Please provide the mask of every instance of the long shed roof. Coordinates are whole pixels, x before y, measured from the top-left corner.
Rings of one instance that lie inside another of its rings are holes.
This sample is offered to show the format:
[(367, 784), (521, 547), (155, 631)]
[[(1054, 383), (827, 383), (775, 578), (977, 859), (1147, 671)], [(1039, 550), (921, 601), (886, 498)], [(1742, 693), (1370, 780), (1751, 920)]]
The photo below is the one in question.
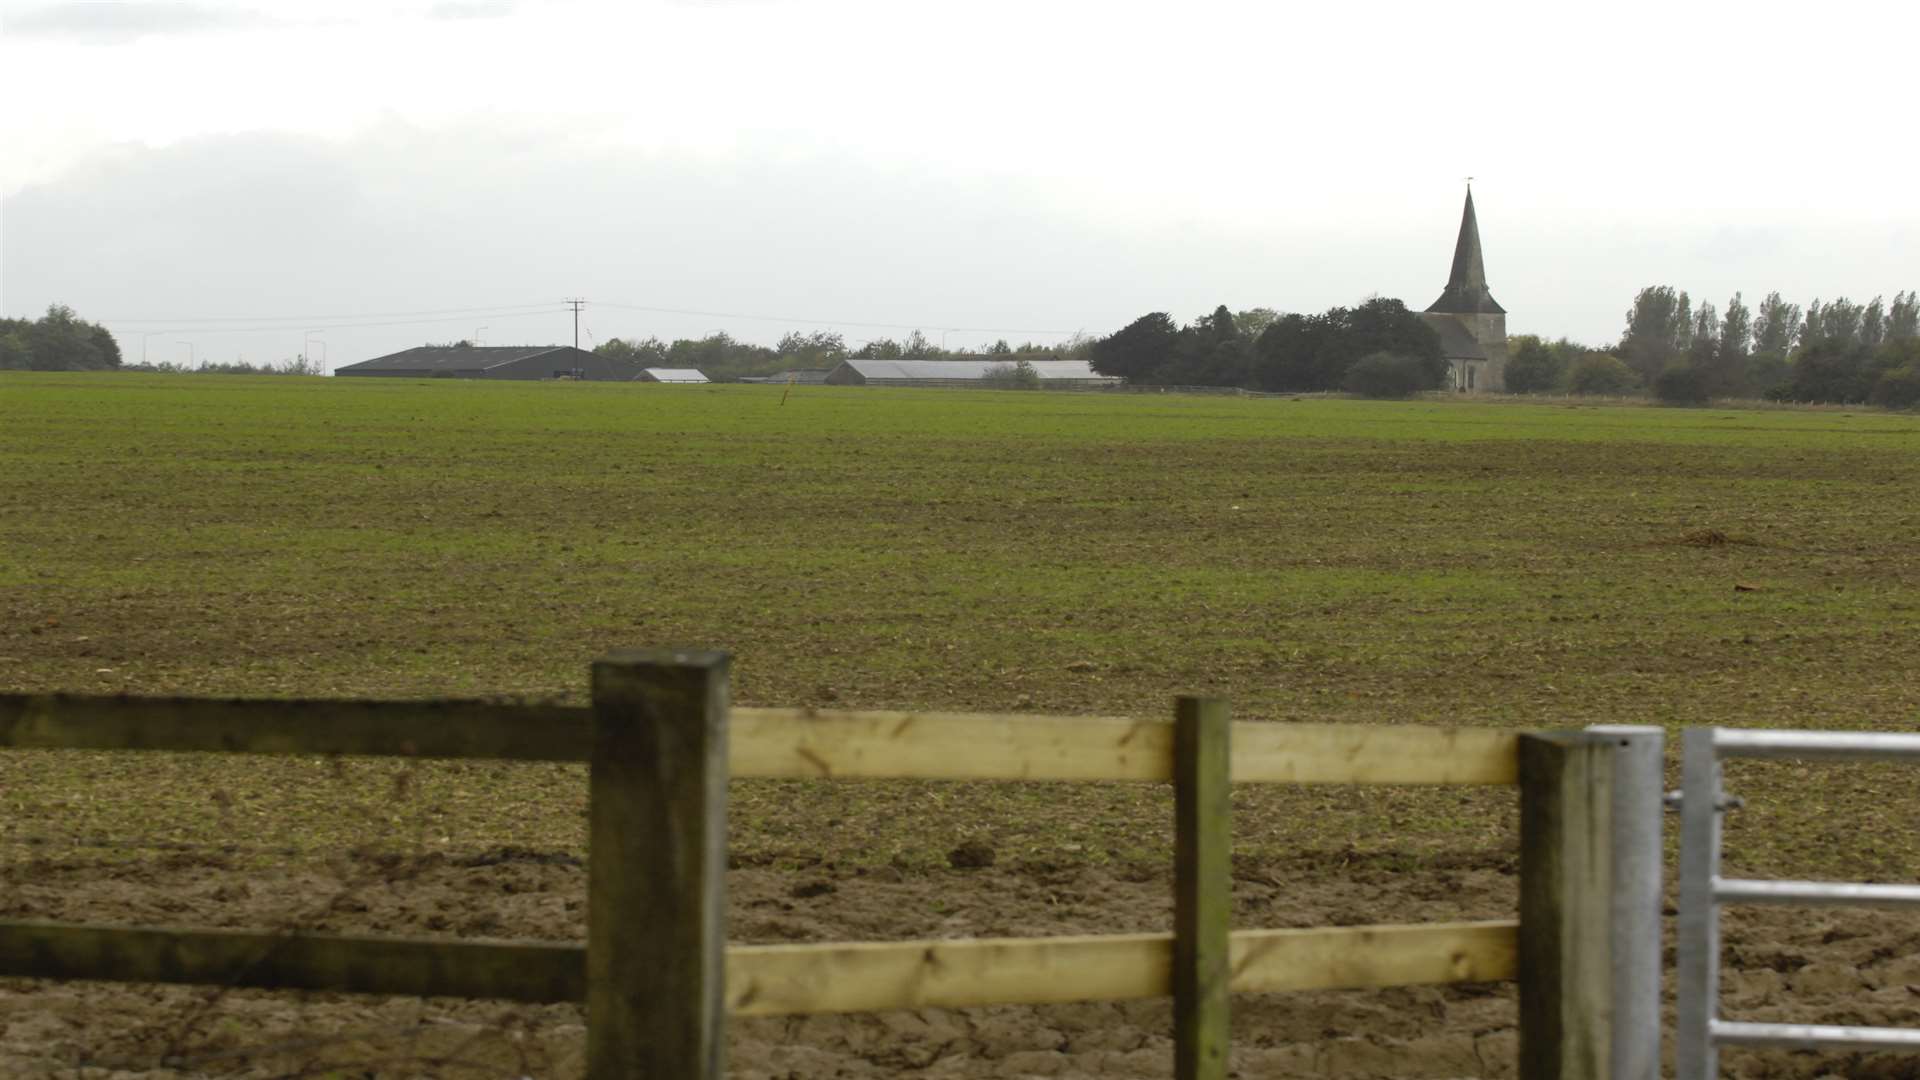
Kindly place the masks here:
[(553, 352), (572, 352), (570, 346), (422, 346), (345, 366), (337, 370), (377, 371), (382, 370), (463, 371), (484, 370)]
[[(866, 379), (915, 380), (960, 380), (985, 378), (990, 369), (1011, 366), (1018, 358), (995, 358), (981, 360), (894, 360), (848, 359), (843, 363)], [(1041, 380), (1096, 380), (1106, 378), (1093, 371), (1090, 362), (1075, 360), (1029, 360), (1029, 364)]]
[(664, 383), (708, 383), (708, 379), (703, 373), (696, 369), (645, 368), (645, 375), (654, 381)]

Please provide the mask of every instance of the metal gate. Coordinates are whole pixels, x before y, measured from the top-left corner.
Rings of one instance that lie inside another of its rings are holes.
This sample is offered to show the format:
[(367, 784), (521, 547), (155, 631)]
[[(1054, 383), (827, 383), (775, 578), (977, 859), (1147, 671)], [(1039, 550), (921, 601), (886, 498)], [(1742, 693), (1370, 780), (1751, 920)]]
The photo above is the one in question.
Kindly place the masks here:
[(1718, 1018), (1719, 960), (1719, 906), (1727, 903), (1920, 907), (1920, 885), (1901, 885), (1729, 879), (1720, 877), (1721, 815), (1728, 805), (1721, 781), (1721, 761), (1728, 758), (1788, 758), (1800, 760), (1879, 760), (1920, 762), (1920, 735), (1692, 728), (1685, 731), (1682, 799), (1681, 892), (1679, 914), (1676, 1080), (1716, 1080), (1719, 1046), (1768, 1046), (1813, 1049), (1920, 1050), (1920, 1029), (1739, 1022)]

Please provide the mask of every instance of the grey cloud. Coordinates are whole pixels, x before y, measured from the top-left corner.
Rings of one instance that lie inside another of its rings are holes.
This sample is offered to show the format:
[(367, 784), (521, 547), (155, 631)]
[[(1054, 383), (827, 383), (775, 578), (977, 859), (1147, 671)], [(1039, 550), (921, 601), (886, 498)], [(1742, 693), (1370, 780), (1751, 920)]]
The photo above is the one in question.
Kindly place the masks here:
[[(159, 149), (129, 148), (0, 203), (0, 293), (7, 315), (31, 314), (59, 301), (94, 319), (233, 317), (433, 311), (552, 303), (551, 317), (463, 316), (425, 325), (340, 328), (325, 335), (335, 365), (428, 341), (470, 336), (485, 324), (485, 340), (499, 344), (566, 342), (573, 332), (560, 298), (589, 297), (584, 325), (592, 336), (699, 336), (717, 329), (766, 343), (812, 319), (939, 326), (1111, 330), (1150, 310), (1189, 320), (1221, 303), (1314, 312), (1377, 292), (1423, 307), (1444, 285), (1458, 217), (1451, 205), (1434, 222), (1383, 224), (1342, 219), (1315, 226), (1208, 222), (1171, 207), (1147, 207), (1127, 222), (1090, 219), (1067, 189), (897, 165), (877, 168), (822, 148), (789, 147), (722, 160), (607, 148), (564, 134), (475, 127), (432, 133), (393, 123), (343, 141), (261, 134), (206, 137)], [(1712, 250), (1714, 225), (1639, 231), (1594, 215), (1581, 222), (1512, 212), (1481, 202), (1489, 274), (1516, 331), (1610, 341), (1638, 286), (1668, 281), (1718, 302), (1729, 294), (1865, 295), (1905, 288), (1914, 228), (1775, 234), (1766, 253), (1730, 259)], [(204, 356), (278, 358), (298, 350), (307, 323), (278, 334), (189, 335)], [(628, 310), (618, 304), (792, 318), (790, 322)], [(114, 326), (129, 353), (158, 324)], [(849, 339), (899, 332), (841, 324)], [(984, 345), (993, 335), (954, 335), (950, 344)], [(178, 350), (173, 336), (153, 336), (152, 347)]]
[(6, 17), (5, 32), (15, 35), (71, 38), (94, 44), (118, 44), (149, 36), (187, 34), (239, 29), (275, 24), (274, 20), (254, 10), (189, 3), (91, 2), (45, 5)]

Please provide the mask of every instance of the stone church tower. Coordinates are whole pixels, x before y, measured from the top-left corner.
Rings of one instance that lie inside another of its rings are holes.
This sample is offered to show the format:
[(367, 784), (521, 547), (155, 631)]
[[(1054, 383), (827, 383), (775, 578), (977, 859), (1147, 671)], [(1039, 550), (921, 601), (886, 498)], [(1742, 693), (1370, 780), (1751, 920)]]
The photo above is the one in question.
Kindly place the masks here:
[(1443, 294), (1421, 315), (1440, 335), (1443, 353), (1450, 365), (1451, 388), (1462, 393), (1496, 392), (1504, 390), (1504, 371), (1508, 356), (1505, 311), (1489, 294), (1472, 195), (1469, 186), (1448, 284)]

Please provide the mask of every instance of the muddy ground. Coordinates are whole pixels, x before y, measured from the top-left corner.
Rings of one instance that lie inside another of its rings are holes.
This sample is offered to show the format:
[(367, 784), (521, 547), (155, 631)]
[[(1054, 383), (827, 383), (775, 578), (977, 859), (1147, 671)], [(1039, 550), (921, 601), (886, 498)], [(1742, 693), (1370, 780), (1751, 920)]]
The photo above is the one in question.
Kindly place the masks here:
[[(583, 1016), (575, 1007), (0, 980), (0, 1075), (73, 1077), (580, 1076)], [(137, 859), (22, 860), (8, 867), (0, 917), (231, 927), (299, 925), (321, 931), (571, 940), (584, 937), (585, 868), (574, 855), (509, 849), (392, 859), (310, 862), (269, 873), (201, 852)], [(1104, 933), (1165, 929), (1170, 917), (1168, 875), (1156, 868), (1023, 865), (936, 871), (859, 867), (738, 867), (730, 873), (733, 939), (752, 942)], [(748, 1020), (733, 1025), (729, 1075), (744, 1080), (812, 1080), (909, 1075), (936, 1077), (1162, 1077), (1170, 1074), (1169, 1008), (1165, 1001)], [(1517, 1035), (1511, 985), (1236, 996), (1232, 1066), (1243, 1077), (1513, 1077)], [(1920, 1025), (1920, 916), (1866, 912), (1729, 912), (1725, 1013), (1749, 1019)], [(1413, 874), (1388, 865), (1242, 862), (1235, 867), (1236, 922), (1246, 927), (1510, 918), (1516, 883), (1506, 856), (1444, 860)], [(1881, 1055), (1770, 1053), (1728, 1053), (1727, 1076), (1757, 1079), (1839, 1077), (1911, 1080), (1920, 1074), (1915, 1060)]]

